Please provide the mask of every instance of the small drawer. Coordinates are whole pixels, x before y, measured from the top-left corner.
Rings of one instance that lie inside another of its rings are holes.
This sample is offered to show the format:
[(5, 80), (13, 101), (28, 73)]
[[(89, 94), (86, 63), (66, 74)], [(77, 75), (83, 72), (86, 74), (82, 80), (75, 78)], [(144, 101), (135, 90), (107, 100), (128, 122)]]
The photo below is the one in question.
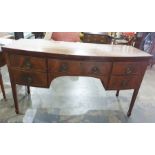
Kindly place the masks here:
[(138, 87), (139, 85), (140, 77), (136, 76), (112, 76), (109, 83), (108, 89), (113, 90), (117, 90), (130, 89), (134, 89)]
[(24, 71), (16, 70), (12, 70), (13, 72), (14, 79), (17, 84), (26, 85), (38, 87), (47, 87), (47, 73), (40, 73), (36, 72), (38, 73), (32, 72), (34, 73)]
[(142, 64), (137, 62), (115, 62), (113, 65), (112, 74), (115, 75), (129, 75), (136, 74), (140, 74), (142, 69), (141, 66), (142, 68)]
[(21, 68), (25, 70), (35, 70), (45, 72), (46, 70), (46, 60), (44, 58), (34, 57), (19, 55), (10, 55), (10, 62), (13, 67), (17, 68)]
[(70, 75), (74, 76), (82, 74), (81, 73), (81, 65), (79, 61), (62, 60), (50, 59), (49, 59), (48, 62), (48, 71), (56, 75), (61, 75), (59, 76), (63, 75), (67, 76), (67, 75), (69, 76)]
[(86, 63), (82, 63), (82, 66), (83, 74), (92, 75), (109, 75), (111, 69), (112, 63), (108, 62), (84, 62)]

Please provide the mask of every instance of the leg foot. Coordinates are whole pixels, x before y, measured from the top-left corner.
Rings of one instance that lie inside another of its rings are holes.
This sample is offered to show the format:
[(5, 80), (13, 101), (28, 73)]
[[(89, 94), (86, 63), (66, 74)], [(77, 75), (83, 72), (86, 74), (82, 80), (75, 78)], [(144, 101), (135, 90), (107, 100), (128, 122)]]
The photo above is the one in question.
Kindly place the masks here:
[(30, 86), (27, 86), (27, 93), (30, 94)]
[(0, 72), (0, 84), (3, 96), (3, 97), (6, 101), (6, 96), (3, 83), (2, 76)]
[(136, 99), (139, 89), (140, 88), (136, 89), (135, 89), (133, 93), (133, 94), (130, 105), (127, 115), (128, 117), (131, 116), (131, 113)]
[(117, 98), (119, 95), (119, 90), (117, 90), (116, 95)]
[(131, 115), (131, 113), (128, 112), (127, 115), (129, 118)]

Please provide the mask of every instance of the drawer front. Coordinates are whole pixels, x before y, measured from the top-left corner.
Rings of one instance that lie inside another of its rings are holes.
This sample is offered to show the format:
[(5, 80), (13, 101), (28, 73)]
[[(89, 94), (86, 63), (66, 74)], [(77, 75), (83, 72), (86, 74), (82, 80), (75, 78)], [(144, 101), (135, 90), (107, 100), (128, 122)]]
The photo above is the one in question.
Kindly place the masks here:
[(98, 75), (96, 76), (103, 75), (109, 75), (112, 65), (112, 63), (108, 62), (84, 62), (86, 63), (82, 63), (82, 66), (83, 74), (88, 75)]
[(73, 75), (77, 76), (75, 75), (80, 75), (81, 73), (81, 65), (80, 61), (73, 61), (67, 60), (63, 60), (49, 59), (48, 62), (48, 71), (56, 75), (56, 76), (60, 75), (59, 76), (63, 75), (61, 76), (66, 75), (66, 76), (68, 75), (72, 75), (73, 77)]
[(45, 73), (35, 73), (34, 71), (34, 73), (23, 71), (16, 70), (12, 70), (15, 82), (18, 84), (25, 85), (33, 86), (38, 87), (47, 87), (47, 74)]
[(142, 71), (145, 70), (143, 66), (145, 65), (143, 63), (133, 62), (114, 62), (113, 64), (112, 75), (128, 75), (137, 74), (141, 74)]
[(140, 78), (141, 77), (135, 76), (111, 76), (109, 84), (108, 89), (113, 90), (117, 90), (130, 89), (134, 89), (138, 87), (139, 86)]
[(21, 68), (25, 70), (35, 70), (45, 72), (46, 70), (46, 62), (45, 58), (33, 57), (18, 55), (10, 55), (10, 62), (12, 66), (17, 68)]

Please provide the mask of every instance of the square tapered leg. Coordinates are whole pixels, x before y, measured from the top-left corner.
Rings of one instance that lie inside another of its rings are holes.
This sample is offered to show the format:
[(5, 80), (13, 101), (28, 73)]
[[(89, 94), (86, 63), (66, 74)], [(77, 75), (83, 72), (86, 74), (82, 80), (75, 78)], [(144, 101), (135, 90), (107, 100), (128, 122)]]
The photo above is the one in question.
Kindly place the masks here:
[(0, 86), (2, 91), (3, 97), (6, 101), (6, 96), (4, 88), (3, 81), (1, 73), (1, 70), (0, 73)]

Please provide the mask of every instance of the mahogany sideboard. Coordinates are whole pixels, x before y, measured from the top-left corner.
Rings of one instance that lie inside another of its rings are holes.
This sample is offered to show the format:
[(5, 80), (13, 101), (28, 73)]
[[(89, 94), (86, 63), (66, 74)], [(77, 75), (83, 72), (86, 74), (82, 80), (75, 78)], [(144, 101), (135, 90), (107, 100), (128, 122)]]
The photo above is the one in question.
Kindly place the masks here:
[(76, 43), (56, 41), (52, 41), (40, 39), (36, 39), (29, 40), (25, 39), (21, 39), (9, 45), (1, 47), (5, 54), (9, 72), (11, 83), (16, 113), (19, 114), (18, 100), (17, 97), (16, 84), (28, 86), (28, 93), (30, 93), (30, 86), (34, 87), (38, 87), (49, 88), (52, 80), (57, 77), (62, 76), (88, 76), (98, 78), (100, 79), (106, 91), (107, 90), (117, 90), (116, 96), (119, 96), (119, 90), (134, 89), (133, 95), (131, 101), (127, 115), (130, 116), (133, 107), (144, 75), (147, 67), (148, 63), (152, 56), (149, 54), (142, 51), (131, 46), (123, 45), (110, 45), (100, 44), (80, 43)]

